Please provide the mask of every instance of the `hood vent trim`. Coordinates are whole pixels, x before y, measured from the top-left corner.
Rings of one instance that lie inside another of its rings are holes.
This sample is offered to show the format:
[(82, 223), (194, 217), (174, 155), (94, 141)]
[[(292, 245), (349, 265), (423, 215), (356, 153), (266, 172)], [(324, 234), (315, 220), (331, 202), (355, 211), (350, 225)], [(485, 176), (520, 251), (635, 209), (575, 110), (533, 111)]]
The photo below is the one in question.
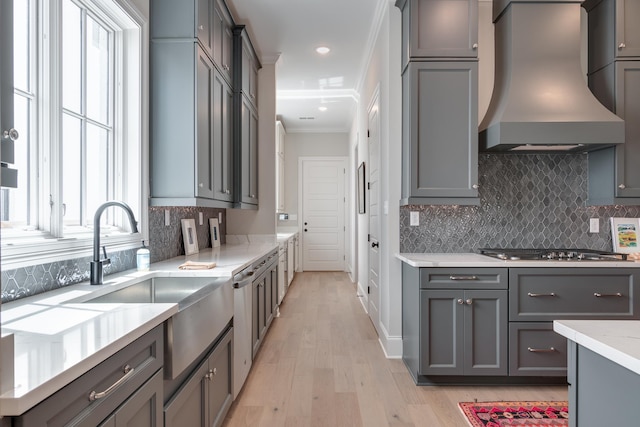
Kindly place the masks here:
[(584, 152), (624, 143), (624, 121), (604, 107), (590, 91), (583, 75), (580, 60), (580, 2), (571, 2), (552, 0), (533, 2), (522, 0), (494, 0), (495, 48), (495, 79), (493, 95), (487, 113), (481, 123), (479, 139), (481, 150), (504, 152)]

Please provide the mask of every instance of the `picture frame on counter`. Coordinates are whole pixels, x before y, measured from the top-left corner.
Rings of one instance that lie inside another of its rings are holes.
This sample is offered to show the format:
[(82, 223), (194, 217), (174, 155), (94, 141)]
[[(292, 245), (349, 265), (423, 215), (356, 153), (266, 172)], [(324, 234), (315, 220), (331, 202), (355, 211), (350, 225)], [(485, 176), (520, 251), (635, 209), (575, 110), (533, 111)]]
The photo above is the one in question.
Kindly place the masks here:
[(189, 255), (194, 254), (199, 252), (199, 249), (195, 224), (195, 219), (182, 219), (181, 221), (185, 252), (185, 255)]
[(612, 235), (613, 251), (619, 253), (629, 253), (640, 252), (638, 232), (640, 231), (640, 218), (617, 218), (611, 217), (611, 229)]
[(212, 248), (219, 247), (220, 245), (220, 241), (219, 220), (216, 218), (209, 218), (210, 231)]

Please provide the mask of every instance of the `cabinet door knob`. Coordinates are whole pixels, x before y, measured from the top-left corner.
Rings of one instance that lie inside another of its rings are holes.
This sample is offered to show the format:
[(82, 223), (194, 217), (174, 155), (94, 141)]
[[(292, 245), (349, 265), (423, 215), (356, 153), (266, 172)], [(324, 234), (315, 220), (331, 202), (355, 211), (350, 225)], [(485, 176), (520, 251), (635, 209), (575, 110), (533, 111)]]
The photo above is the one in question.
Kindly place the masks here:
[(470, 299), (468, 299), (464, 302), (468, 305), (472, 305), (473, 302), (472, 299), (468, 298)]
[(203, 25), (199, 25), (198, 28), (198, 29), (202, 31), (203, 29), (204, 31), (204, 26)]
[(474, 43), (472, 46), (472, 49), (476, 50), (478, 47), (478, 43)]
[(622, 49), (626, 48), (626, 44), (623, 42), (621, 42), (618, 47), (618, 49)]
[(479, 185), (477, 184), (473, 184), (472, 187), (474, 189), (478, 189), (479, 187)]
[(251, 194), (250, 196), (251, 198), (255, 198), (256, 197), (255, 194)]
[(465, 304), (464, 303), (463, 299), (457, 299), (457, 304), (461, 305)]
[(617, 187), (620, 189), (624, 189), (626, 188), (625, 184), (621, 184)]
[(3, 138), (8, 139), (6, 138), (13, 140), (11, 141), (16, 141), (19, 137), (19, 132), (14, 128), (10, 128), (12, 129), (6, 130), (3, 133)]
[(199, 183), (199, 187), (202, 188), (203, 188), (203, 183)]

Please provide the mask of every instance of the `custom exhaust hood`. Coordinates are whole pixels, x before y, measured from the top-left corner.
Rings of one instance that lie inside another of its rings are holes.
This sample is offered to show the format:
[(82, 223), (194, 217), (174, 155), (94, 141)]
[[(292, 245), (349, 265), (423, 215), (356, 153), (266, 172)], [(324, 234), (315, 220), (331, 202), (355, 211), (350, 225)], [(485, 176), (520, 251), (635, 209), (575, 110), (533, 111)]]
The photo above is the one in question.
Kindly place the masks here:
[(494, 0), (493, 17), (495, 28), (495, 79), (493, 95), (487, 113), (481, 123), (479, 139), (481, 150), (487, 151), (518, 152), (581, 152), (593, 150), (624, 142), (624, 121), (604, 107), (590, 91), (584, 78), (580, 62), (580, 3), (554, 0)]

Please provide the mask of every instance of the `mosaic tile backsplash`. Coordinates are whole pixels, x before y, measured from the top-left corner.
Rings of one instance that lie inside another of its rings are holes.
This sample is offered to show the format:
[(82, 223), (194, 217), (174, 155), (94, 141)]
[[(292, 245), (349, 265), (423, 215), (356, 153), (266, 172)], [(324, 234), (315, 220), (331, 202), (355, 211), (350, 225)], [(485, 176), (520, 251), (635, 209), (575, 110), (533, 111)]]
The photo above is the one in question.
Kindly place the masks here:
[[(588, 160), (585, 154), (566, 155), (538, 154), (519, 155), (505, 154), (479, 154), (479, 164), (480, 206), (405, 206), (400, 209), (400, 251), (406, 253), (441, 253), (476, 252), (480, 247), (563, 248), (586, 248), (602, 250), (612, 250), (609, 217), (640, 217), (640, 206), (608, 206), (590, 207), (585, 205), (588, 195)], [(600, 218), (600, 233), (589, 234), (589, 218)], [(409, 211), (419, 211), (420, 226), (409, 226)]]
[[(209, 227), (209, 218), (218, 218), (221, 212), (223, 221), (220, 225), (221, 242), (224, 243), (226, 232), (226, 209), (179, 207), (161, 208), (153, 207), (149, 209), (149, 240), (148, 245), (151, 252), (151, 262), (157, 262), (184, 254), (184, 247), (180, 219), (195, 218), (199, 248), (203, 249), (211, 246)], [(66, 286), (82, 282), (89, 279), (89, 263), (93, 257), (79, 258), (10, 270), (2, 272), (2, 284), (0, 296), (2, 302), (7, 302)], [(136, 249), (114, 252), (107, 251), (112, 264), (105, 267), (104, 275), (107, 275), (135, 268), (136, 262)], [(170, 226), (164, 226), (165, 209), (170, 210)], [(203, 226), (198, 225), (198, 212), (203, 212)]]

